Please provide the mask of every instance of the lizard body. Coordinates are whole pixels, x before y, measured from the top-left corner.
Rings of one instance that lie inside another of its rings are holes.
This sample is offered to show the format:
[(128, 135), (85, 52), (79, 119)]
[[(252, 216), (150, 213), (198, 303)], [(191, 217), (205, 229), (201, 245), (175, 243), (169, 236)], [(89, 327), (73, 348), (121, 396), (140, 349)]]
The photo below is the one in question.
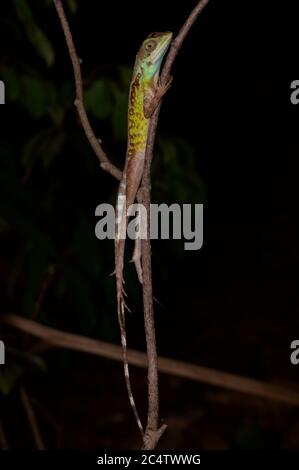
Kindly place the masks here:
[[(127, 389), (131, 405), (138, 425), (143, 436), (143, 428), (135, 404), (130, 384), (127, 354), (125, 319), (125, 306), (123, 284), (123, 269), (126, 231), (128, 219), (127, 210), (134, 202), (142, 177), (144, 165), (150, 118), (162, 97), (169, 88), (171, 80), (163, 86), (160, 82), (159, 74), (162, 61), (172, 39), (172, 32), (151, 33), (142, 44), (137, 54), (130, 87), (128, 110), (128, 139), (125, 165), (118, 192), (116, 208), (115, 268), (117, 295), (117, 310), (120, 329), (123, 354), (124, 370)], [(137, 249), (137, 239), (133, 257), (139, 278), (141, 282), (140, 247), (139, 241), (139, 254)]]

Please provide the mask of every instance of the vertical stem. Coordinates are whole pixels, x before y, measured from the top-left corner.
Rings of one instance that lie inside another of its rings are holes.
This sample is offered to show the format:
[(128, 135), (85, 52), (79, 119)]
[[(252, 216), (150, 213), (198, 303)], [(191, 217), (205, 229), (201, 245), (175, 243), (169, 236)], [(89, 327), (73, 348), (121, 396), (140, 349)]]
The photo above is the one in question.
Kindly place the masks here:
[[(148, 239), (142, 241), (143, 290), (144, 316), (148, 363), (148, 416), (143, 445), (143, 449), (154, 449), (165, 429), (166, 425), (159, 427), (159, 404), (158, 371), (152, 289), (151, 246), (149, 236), (149, 227), (151, 195), (151, 183), (150, 172), (154, 143), (160, 108), (159, 104), (151, 119), (146, 155), (145, 169), (141, 186), (138, 197), (138, 201), (143, 203), (146, 208), (148, 216)], [(101, 163), (101, 167), (120, 180), (121, 173), (108, 159), (92, 129), (83, 102), (83, 92), (81, 71), (78, 56), (73, 41), (68, 22), (66, 18), (61, 0), (53, 0), (62, 26), (73, 67), (76, 89), (76, 97), (75, 102), (80, 120), (90, 144)], [(184, 40), (195, 20), (210, 0), (200, 0), (194, 8), (183, 25), (178, 35), (174, 40), (164, 66), (161, 77), (164, 84), (169, 74), (174, 60)]]
[[(144, 324), (145, 330), (148, 364), (148, 408), (147, 423), (144, 438), (143, 449), (154, 449), (167, 426), (163, 424), (159, 429), (159, 396), (158, 373), (158, 368), (156, 340), (153, 302), (152, 281), (151, 246), (150, 237), (150, 215), (151, 193), (151, 165), (155, 135), (150, 132), (148, 140), (146, 154), (146, 159), (141, 188), (141, 201), (146, 210), (147, 216), (147, 239), (142, 240), (142, 259), (143, 281)], [(153, 116), (153, 122), (157, 118), (158, 108)]]
[(45, 447), (40, 431), (35, 415), (30, 402), (29, 398), (25, 389), (22, 385), (19, 391), (21, 400), (29, 423), (34, 441), (38, 450), (45, 450)]
[[(149, 407), (148, 411), (149, 415), (147, 426), (152, 430), (156, 429), (158, 424), (159, 407), (158, 374), (156, 366), (157, 362), (156, 341), (153, 304), (152, 285), (151, 251), (151, 244), (149, 239), (145, 240), (142, 240), (142, 255), (143, 277), (144, 288), (143, 290), (144, 318), (146, 341), (148, 360), (148, 393)], [(148, 201), (149, 195), (146, 195), (144, 200), (148, 215), (149, 206)]]

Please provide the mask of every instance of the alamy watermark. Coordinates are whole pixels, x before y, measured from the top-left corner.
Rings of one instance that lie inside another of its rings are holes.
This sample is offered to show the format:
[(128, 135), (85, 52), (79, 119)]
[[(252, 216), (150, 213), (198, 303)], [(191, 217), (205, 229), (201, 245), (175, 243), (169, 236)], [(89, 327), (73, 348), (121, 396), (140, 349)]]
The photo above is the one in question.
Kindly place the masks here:
[(0, 104), (5, 104), (5, 86), (3, 81), (1, 79), (0, 81)]
[[(100, 218), (95, 227), (95, 234), (97, 238), (101, 240), (108, 239), (124, 239), (127, 237), (133, 240), (140, 239), (185, 239), (184, 248), (186, 250), (199, 250), (203, 244), (203, 204), (173, 204), (169, 206), (165, 203), (159, 204), (151, 204), (149, 218), (145, 207), (141, 204), (132, 204), (128, 209), (127, 214), (130, 218), (126, 229), (121, 222), (124, 219), (122, 209), (125, 205), (122, 200), (122, 207), (117, 208), (118, 215), (116, 217), (115, 208), (109, 204), (102, 204), (98, 205), (95, 211), (95, 215)], [(116, 226), (118, 228), (116, 234)]]
[(4, 342), (0, 340), (0, 365), (4, 365), (5, 363), (5, 347)]
[(290, 87), (292, 91), (290, 96), (290, 100), (293, 105), (298, 105), (299, 103), (299, 80), (293, 80), (291, 83)]
[(290, 356), (290, 360), (293, 365), (298, 365), (299, 363), (299, 340), (293, 340), (290, 346), (290, 347), (293, 351)]

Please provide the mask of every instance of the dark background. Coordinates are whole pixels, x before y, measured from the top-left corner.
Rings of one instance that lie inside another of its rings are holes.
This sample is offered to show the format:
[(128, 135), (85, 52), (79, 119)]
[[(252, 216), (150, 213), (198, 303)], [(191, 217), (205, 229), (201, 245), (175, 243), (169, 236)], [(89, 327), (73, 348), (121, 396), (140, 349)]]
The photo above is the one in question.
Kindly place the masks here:
[[(245, 2), (212, 0), (192, 29), (175, 63), (173, 84), (163, 103), (152, 175), (154, 202), (204, 203), (204, 246), (199, 252), (183, 250), (183, 241), (153, 241), (153, 277), (155, 295), (161, 303), (155, 306), (159, 354), (285, 386), (296, 386), (299, 370), (290, 363), (290, 343), (298, 337), (298, 231), (297, 226), (299, 109), (290, 102), (290, 82), (299, 78), (298, 53), (298, 29), (295, 2)], [(6, 83), (6, 105), (1, 107), (0, 157), (0, 243), (1, 311), (21, 315), (62, 330), (119, 343), (115, 306), (115, 280), (108, 274), (113, 271), (113, 242), (95, 239), (95, 207), (102, 202), (115, 203), (117, 182), (100, 170), (97, 159), (90, 148), (73, 107), (73, 73), (60, 25), (51, 1), (3, 1), (0, 22), (0, 78)], [(36, 340), (1, 324), (0, 334), (7, 346), (7, 364), (0, 370), (1, 420), (10, 448), (34, 448), (18, 392), (24, 386), (32, 401), (47, 448), (138, 447), (138, 435), (125, 390), (121, 364), (65, 350), (47, 349), (37, 353)], [(150, 31), (178, 30), (196, 2), (152, 1), (143, 5), (139, 2), (82, 2), (69, 1), (67, 11), (82, 66), (86, 105), (96, 133), (113, 162), (122, 168), (126, 145), (126, 103), (131, 70), (137, 49)], [(160, 445), (171, 449), (298, 448), (299, 416), (297, 408), (161, 374), (161, 416), (170, 426)], [(144, 350), (141, 293), (133, 266), (127, 263), (125, 274), (132, 315), (128, 315), (129, 347)], [(146, 413), (146, 372), (132, 368), (132, 382), (142, 416)]]

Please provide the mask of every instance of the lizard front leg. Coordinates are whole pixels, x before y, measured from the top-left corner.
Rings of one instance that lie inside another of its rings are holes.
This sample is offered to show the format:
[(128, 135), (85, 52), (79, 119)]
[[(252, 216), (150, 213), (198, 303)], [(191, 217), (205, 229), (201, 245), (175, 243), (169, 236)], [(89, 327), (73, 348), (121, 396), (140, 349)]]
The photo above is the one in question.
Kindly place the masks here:
[(157, 107), (160, 101), (166, 92), (167, 92), (171, 85), (173, 78), (171, 75), (166, 82), (167, 83), (162, 84), (160, 78), (159, 78), (157, 83), (154, 88), (154, 93), (148, 93), (144, 98), (144, 104), (143, 106), (144, 116), (149, 119), (150, 118)]

